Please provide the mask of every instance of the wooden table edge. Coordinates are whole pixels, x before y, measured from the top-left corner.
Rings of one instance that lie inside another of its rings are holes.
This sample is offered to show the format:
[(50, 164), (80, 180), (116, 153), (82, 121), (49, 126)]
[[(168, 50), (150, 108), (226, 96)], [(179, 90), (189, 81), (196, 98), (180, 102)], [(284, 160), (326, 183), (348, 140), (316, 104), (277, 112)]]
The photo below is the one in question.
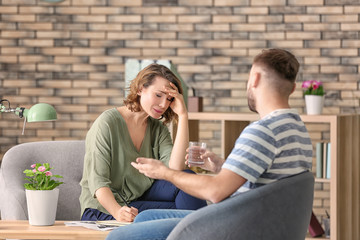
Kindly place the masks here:
[(0, 220), (0, 239), (100, 239), (98, 240), (105, 239), (109, 231), (99, 231), (79, 226), (66, 226), (64, 223), (68, 221), (56, 221), (54, 225), (50, 226), (30, 226), (28, 220)]

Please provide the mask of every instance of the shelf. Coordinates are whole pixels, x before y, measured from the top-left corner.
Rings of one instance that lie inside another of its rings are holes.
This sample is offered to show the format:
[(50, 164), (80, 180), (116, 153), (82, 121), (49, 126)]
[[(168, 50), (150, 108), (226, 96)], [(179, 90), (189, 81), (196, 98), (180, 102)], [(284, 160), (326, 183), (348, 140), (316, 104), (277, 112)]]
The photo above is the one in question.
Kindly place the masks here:
[(331, 238), (321, 237), (311, 237), (308, 233), (305, 239), (306, 240), (331, 240)]
[[(339, 115), (300, 115), (301, 119), (306, 123), (317, 123), (329, 125), (331, 148), (331, 179), (316, 178), (316, 183), (325, 183), (330, 185), (330, 215), (333, 220), (330, 227), (332, 235), (331, 240), (347, 240), (360, 239), (360, 208), (359, 204), (360, 200), (360, 160), (360, 115), (356, 114), (341, 114)], [(220, 139), (221, 155), (224, 157), (228, 156), (232, 149), (234, 143), (244, 128), (252, 122), (259, 119), (258, 114), (246, 113), (233, 113), (189, 112), (189, 133), (190, 140), (198, 140), (201, 121), (220, 121), (221, 127), (221, 141)], [(327, 239), (329, 238), (313, 238), (309, 236), (305, 239), (310, 240)]]
[(320, 178), (315, 178), (315, 182), (324, 183), (330, 183), (330, 179)]

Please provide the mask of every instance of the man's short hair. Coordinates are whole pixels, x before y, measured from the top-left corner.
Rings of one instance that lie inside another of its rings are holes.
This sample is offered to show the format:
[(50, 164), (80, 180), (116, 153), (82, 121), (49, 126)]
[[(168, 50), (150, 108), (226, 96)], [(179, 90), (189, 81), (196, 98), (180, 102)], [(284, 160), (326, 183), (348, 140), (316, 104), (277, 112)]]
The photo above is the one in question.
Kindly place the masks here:
[(285, 50), (281, 49), (268, 49), (263, 51), (255, 57), (253, 63), (255, 64), (259, 64), (276, 72), (278, 76), (291, 82), (294, 83), (299, 69), (299, 63), (293, 54)]

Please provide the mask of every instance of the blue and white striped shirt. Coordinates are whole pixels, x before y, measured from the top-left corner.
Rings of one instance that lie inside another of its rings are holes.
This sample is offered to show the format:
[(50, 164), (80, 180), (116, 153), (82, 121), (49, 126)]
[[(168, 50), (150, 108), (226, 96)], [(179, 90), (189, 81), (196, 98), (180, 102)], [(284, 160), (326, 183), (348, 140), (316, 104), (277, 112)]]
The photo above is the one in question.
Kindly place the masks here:
[(232, 195), (234, 195), (280, 179), (306, 171), (311, 170), (312, 162), (312, 144), (307, 130), (296, 109), (281, 109), (272, 112), (260, 120), (253, 123), (246, 127), (240, 135), (235, 144), (234, 148), (222, 167), (230, 170), (249, 180)]

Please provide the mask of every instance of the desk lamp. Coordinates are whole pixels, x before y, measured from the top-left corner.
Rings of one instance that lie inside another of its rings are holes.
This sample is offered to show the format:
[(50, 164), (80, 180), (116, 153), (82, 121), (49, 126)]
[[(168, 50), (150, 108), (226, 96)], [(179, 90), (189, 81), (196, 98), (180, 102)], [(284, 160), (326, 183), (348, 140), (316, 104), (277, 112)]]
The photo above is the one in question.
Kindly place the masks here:
[[(25, 124), (27, 122), (36, 122), (49, 121), (53, 121), (57, 119), (57, 114), (55, 110), (51, 105), (44, 103), (40, 103), (33, 105), (30, 109), (22, 108), (24, 107), (11, 108), (10, 106), (10, 102), (6, 99), (2, 99), (0, 102), (0, 113), (6, 113), (11, 112), (17, 115), (21, 118), (25, 117), (24, 121), (23, 132), (22, 134), (24, 134)], [(5, 102), (9, 103), (7, 108), (4, 104), (3, 104)]]

